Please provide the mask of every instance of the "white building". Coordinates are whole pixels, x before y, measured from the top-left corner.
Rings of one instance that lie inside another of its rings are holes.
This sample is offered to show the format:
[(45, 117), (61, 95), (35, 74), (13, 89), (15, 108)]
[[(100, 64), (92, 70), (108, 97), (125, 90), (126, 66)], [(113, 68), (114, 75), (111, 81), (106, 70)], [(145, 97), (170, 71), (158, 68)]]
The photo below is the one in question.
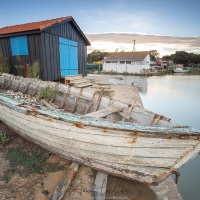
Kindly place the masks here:
[(108, 53), (107, 57), (104, 58), (103, 63), (103, 70), (106, 71), (114, 71), (120, 73), (126, 72), (131, 73), (139, 73), (144, 69), (149, 69), (150, 67), (150, 56), (148, 51), (144, 51), (140, 52), (120, 52)]

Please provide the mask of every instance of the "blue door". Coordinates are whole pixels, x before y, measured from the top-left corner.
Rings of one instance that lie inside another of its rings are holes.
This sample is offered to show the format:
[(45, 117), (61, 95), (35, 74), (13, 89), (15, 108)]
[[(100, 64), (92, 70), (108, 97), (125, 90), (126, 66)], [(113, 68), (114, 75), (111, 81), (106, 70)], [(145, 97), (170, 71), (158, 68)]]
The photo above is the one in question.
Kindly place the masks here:
[(59, 40), (60, 54), (60, 64), (61, 76), (76, 75), (78, 74), (78, 48), (77, 50), (78, 43), (75, 41), (70, 40), (65, 38), (61, 38), (60, 36)]

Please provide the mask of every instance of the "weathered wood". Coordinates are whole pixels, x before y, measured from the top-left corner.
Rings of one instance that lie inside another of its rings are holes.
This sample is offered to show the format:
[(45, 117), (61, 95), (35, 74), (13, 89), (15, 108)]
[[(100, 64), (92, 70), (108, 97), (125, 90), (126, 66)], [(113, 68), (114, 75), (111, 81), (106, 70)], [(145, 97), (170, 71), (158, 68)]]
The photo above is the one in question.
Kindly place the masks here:
[[(117, 176), (121, 176), (133, 180), (137, 180), (149, 184), (154, 184), (160, 182), (193, 157), (197, 155), (199, 151), (199, 141), (200, 135), (199, 131), (183, 126), (174, 126), (169, 119), (162, 116), (158, 117), (156, 113), (137, 107), (132, 108), (130, 105), (114, 100), (110, 100), (106, 97), (102, 97), (102, 91), (96, 95), (94, 90), (85, 88), (81, 90), (72, 86), (69, 91), (69, 86), (61, 85), (57, 88), (61, 96), (59, 101), (62, 105), (64, 97), (67, 107), (76, 108), (73, 110), (79, 113), (81, 109), (77, 106), (85, 106), (87, 111), (88, 100), (91, 100), (89, 106), (91, 111), (96, 111), (96, 117), (94, 117), (95, 112), (93, 112), (92, 117), (80, 115), (76, 115), (56, 110), (49, 110), (42, 106), (34, 108), (19, 101), (14, 100), (4, 95), (0, 95), (0, 119), (21, 135), (51, 151), (57, 153), (66, 158), (93, 168), (97, 170), (104, 171)], [(122, 109), (121, 111), (112, 112), (108, 117), (113, 116), (122, 119), (122, 117), (129, 118), (130, 123), (122, 122), (114, 122), (107, 120), (97, 118), (105, 116), (109, 113), (107, 107), (110, 106)], [(26, 92), (34, 94), (36, 84), (40, 88), (46, 88), (51, 86), (45, 82), (39, 82), (34, 79), (29, 82), (34, 82)], [(18, 81), (15, 77), (5, 77), (5, 84), (13, 83), (13, 89)], [(20, 87), (27, 83), (27, 79), (20, 79)], [(65, 99), (67, 90), (69, 94)]]
[(82, 75), (80, 74), (76, 75), (70, 76), (64, 76), (60, 77), (65, 79), (66, 80), (70, 80), (68, 81), (80, 79), (82, 78)]
[[(137, 132), (146, 133), (154, 135), (157, 135), (158, 133), (164, 137), (164, 135), (170, 136), (173, 137), (177, 137), (177, 134), (185, 136), (200, 136), (200, 132), (199, 131), (187, 126), (176, 126), (168, 128), (168, 127), (153, 126), (149, 126), (130, 123), (113, 122), (106, 120), (100, 119), (102, 120), (97, 120), (94, 118), (82, 117), (80, 120), (80, 117), (69, 113), (65, 113), (43, 109), (38, 109), (37, 112), (41, 115), (42, 115), (65, 121), (66, 122), (80, 123), (84, 126), (88, 126), (89, 125), (95, 127), (117, 130), (128, 131), (133, 131)], [(3, 101), (7, 101), (11, 104), (15, 105), (16, 109), (18, 106), (19, 102), (13, 100), (6, 97), (7, 96), (1, 96), (0, 94), (0, 99)], [(35, 111), (35, 109), (32, 110)]]
[(75, 97), (75, 103), (72, 110), (72, 113), (74, 113), (76, 109), (79, 97), (80, 96), (82, 95), (82, 90), (80, 90), (79, 95)]
[(88, 113), (89, 109), (90, 109), (94, 102), (94, 99), (97, 94), (97, 91), (93, 94), (92, 99), (88, 105), (86, 109), (86, 113)]
[(51, 199), (54, 200), (61, 200), (65, 194), (68, 188), (76, 173), (78, 171), (79, 165), (78, 163), (73, 162), (70, 167), (71, 168), (67, 169), (66, 173), (62, 180), (60, 181), (55, 190), (53, 194)]
[(46, 107), (52, 110), (56, 109), (57, 108), (53, 106), (46, 101), (47, 100), (41, 99), (41, 102), (46, 106), (48, 106)]
[(120, 112), (121, 110), (121, 108), (114, 107), (110, 106), (111, 107), (108, 107), (104, 109), (94, 112), (84, 115), (88, 117), (102, 118), (107, 116), (113, 113)]
[(106, 189), (107, 183), (108, 174), (103, 172), (97, 171), (96, 176), (94, 188), (93, 195), (94, 193), (94, 200), (105, 200), (106, 193)]
[(77, 95), (76, 97), (83, 99), (90, 102), (91, 101), (93, 100), (83, 96)]
[(155, 114), (152, 122), (151, 125), (156, 125), (158, 122), (162, 117), (163, 116)]
[(75, 84), (75, 87), (80, 88), (82, 88), (92, 86), (92, 83), (82, 83), (80, 84)]
[(18, 107), (15, 105), (9, 104), (8, 102), (4, 101), (1, 99), (0, 100), (0, 105), (7, 106), (5, 107), (10, 108), (22, 113), (26, 115), (27, 113), (28, 115), (28, 110), (26, 108), (22, 108)]
[(103, 95), (103, 89), (101, 89), (99, 93), (99, 94), (95, 107), (94, 111), (97, 111), (99, 107), (101, 100), (101, 99)]
[[(170, 172), (170, 170), (158, 167), (159, 168), (151, 167), (144, 167), (144, 165), (128, 165), (128, 160), (120, 158), (125, 164), (115, 163), (116, 161), (109, 163), (114, 156), (108, 157), (108, 154), (104, 154), (106, 159), (103, 161), (101, 156), (103, 152), (100, 152), (97, 156), (95, 152), (93, 157), (91, 157), (92, 154), (86, 154), (82, 154), (83, 150), (77, 149), (80, 145), (72, 145), (76, 147), (74, 148), (68, 145), (69, 142), (63, 140), (63, 136), (67, 133), (58, 130), (59, 124), (57, 127), (57, 121), (43, 120), (37, 117), (23, 115), (19, 113), (16, 121), (12, 119), (16, 119), (13, 114), (9, 114), (9, 112), (6, 108), (4, 115), (4, 122), (8, 122), (10, 118), (9, 126), (12, 126), (14, 130), (16, 130), (23, 134), (23, 133), (27, 136), (32, 138), (32, 140), (46, 148), (52, 151), (56, 152), (60, 154), (68, 159), (76, 160), (78, 162), (83, 163), (89, 166), (106, 171), (114, 175), (120, 176), (123, 170), (124, 176), (127, 178), (138, 180), (142, 182), (149, 183), (149, 184), (155, 181), (155, 176), (159, 176), (157, 180), (167, 176)], [(41, 127), (53, 127), (55, 124), (55, 131), (51, 131), (56, 135), (53, 137), (47, 134), (51, 132), (49, 128), (45, 131), (43, 130), (40, 134)], [(74, 136), (71, 132), (72, 127), (77, 128), (75, 129), (80, 130), (79, 135), (82, 131), (77, 127), (73, 125), (69, 127), (68, 125), (64, 127), (69, 130), (69, 135)], [(27, 124), (27, 121), (25, 120), (28, 116), (29, 121), (31, 119), (35, 121)], [(169, 165), (169, 158), (164, 165), (165, 166)], [(158, 158), (150, 161), (149, 163), (153, 162), (158, 161)], [(105, 149), (105, 145), (102, 145), (102, 149)], [(20, 115), (24, 117), (20, 119)], [(74, 137), (74, 141), (78, 140)], [(119, 159), (119, 155), (115, 158)], [(54, 137), (58, 138), (56, 141)], [(39, 127), (38, 124), (42, 124)], [(93, 149), (92, 153), (94, 152), (94, 147)], [(119, 150), (115, 152), (120, 152)], [(131, 158), (134, 160), (136, 158)], [(62, 132), (62, 136), (60, 135)], [(139, 174), (135, 173), (138, 172)], [(90, 131), (93, 132), (93, 130)]]

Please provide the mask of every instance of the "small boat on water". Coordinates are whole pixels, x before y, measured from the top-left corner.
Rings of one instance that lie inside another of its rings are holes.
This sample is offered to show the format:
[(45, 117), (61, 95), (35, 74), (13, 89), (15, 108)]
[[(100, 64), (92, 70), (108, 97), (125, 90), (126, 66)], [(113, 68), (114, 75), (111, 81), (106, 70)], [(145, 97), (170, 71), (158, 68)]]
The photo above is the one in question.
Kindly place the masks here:
[[(198, 154), (200, 150), (200, 132), (187, 126), (180, 126), (171, 122), (169, 118), (165, 117), (142, 108), (111, 99), (102, 95), (102, 91), (98, 91), (91, 88), (78, 88), (53, 82), (46, 82), (39, 80), (12, 76), (7, 74), (0, 75), (0, 87), (2, 88), (0, 92), (0, 120), (6, 124), (19, 134), (29, 140), (34, 142), (42, 147), (73, 161), (110, 174), (128, 179), (139, 181), (151, 185), (155, 185), (161, 182)], [(52, 93), (49, 102), (44, 101), (47, 106), (31, 103), (33, 97), (38, 95), (39, 97), (41, 92), (47, 94), (47, 92)], [(23, 99), (22, 96), (17, 96), (19, 92), (28, 98)]]
[(175, 67), (173, 70), (174, 73), (188, 73), (190, 70), (190, 68), (186, 67)]

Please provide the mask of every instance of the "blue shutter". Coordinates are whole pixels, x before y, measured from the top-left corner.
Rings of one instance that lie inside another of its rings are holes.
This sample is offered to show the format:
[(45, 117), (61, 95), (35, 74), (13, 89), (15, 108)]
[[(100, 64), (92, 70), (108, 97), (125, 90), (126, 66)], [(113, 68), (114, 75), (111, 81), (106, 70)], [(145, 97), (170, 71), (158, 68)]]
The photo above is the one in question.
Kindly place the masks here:
[(27, 37), (25, 36), (19, 36), (17, 37), (11, 37), (10, 40), (11, 50), (12, 56), (28, 55), (28, 50)]

